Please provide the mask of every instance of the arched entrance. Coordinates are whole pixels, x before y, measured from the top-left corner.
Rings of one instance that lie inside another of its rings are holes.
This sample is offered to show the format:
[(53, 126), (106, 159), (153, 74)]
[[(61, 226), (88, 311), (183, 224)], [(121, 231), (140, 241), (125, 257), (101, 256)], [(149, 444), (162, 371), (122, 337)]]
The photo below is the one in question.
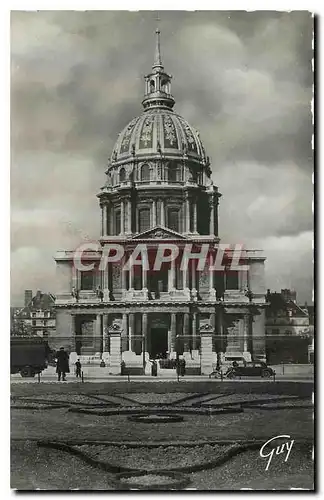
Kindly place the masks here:
[(160, 358), (166, 358), (168, 350), (168, 336), (170, 321), (170, 315), (167, 313), (154, 313), (149, 315), (148, 327), (147, 342), (147, 350), (149, 353), (151, 359)]

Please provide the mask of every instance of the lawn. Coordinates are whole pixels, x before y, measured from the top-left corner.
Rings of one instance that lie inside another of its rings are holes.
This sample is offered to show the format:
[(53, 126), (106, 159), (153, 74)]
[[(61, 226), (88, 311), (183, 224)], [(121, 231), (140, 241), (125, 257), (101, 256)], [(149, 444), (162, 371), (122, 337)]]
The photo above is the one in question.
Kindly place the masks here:
[[(202, 490), (252, 488), (263, 489), (301, 487), (312, 489), (313, 481), (312, 443), (313, 439), (313, 409), (298, 406), (297, 402), (311, 403), (311, 384), (275, 383), (196, 383), (158, 382), (154, 383), (128, 382), (103, 384), (12, 384), (11, 441), (11, 484), (14, 489), (29, 490), (37, 488), (60, 490), (74, 489), (95, 490), (116, 489), (116, 473), (131, 470), (152, 472), (152, 480), (158, 481), (158, 474), (164, 470), (181, 471), (190, 481), (190, 487)], [(259, 456), (260, 446), (270, 438), (287, 433), (295, 442), (288, 461), (284, 462), (284, 456), (276, 456), (269, 470), (265, 472), (265, 460)], [(189, 408), (190, 413), (182, 413), (184, 422), (154, 423), (133, 422), (127, 417), (140, 409), (155, 413), (164, 406), (173, 414)], [(243, 413), (211, 414), (194, 414), (195, 408), (206, 408), (211, 403), (224, 404), (231, 408), (243, 404)], [(268, 399), (271, 409), (244, 407), (244, 401), (253, 402)], [(113, 408), (127, 410), (128, 414), (105, 415), (101, 413)], [(281, 409), (276, 409), (276, 399), (286, 402)], [(94, 414), (78, 413), (78, 409), (90, 409)], [(62, 401), (68, 406), (56, 408)], [(150, 480), (148, 475), (142, 483)]]

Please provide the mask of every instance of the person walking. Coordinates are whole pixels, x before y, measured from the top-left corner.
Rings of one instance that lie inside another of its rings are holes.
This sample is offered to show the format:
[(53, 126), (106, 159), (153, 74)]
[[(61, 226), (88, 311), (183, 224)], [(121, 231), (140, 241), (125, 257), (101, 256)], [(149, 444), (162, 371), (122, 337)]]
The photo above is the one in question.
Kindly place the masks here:
[(76, 378), (81, 378), (81, 369), (82, 365), (81, 364), (80, 359), (78, 359), (75, 364), (75, 370)]
[(181, 358), (180, 361), (180, 375), (183, 377), (185, 374), (185, 370), (186, 362), (184, 358)]
[(69, 357), (68, 353), (64, 350), (64, 347), (61, 347), (56, 356), (57, 360), (57, 364), (56, 371), (58, 375), (58, 381), (60, 381), (62, 376), (62, 381), (66, 381), (66, 373), (70, 373), (69, 366)]

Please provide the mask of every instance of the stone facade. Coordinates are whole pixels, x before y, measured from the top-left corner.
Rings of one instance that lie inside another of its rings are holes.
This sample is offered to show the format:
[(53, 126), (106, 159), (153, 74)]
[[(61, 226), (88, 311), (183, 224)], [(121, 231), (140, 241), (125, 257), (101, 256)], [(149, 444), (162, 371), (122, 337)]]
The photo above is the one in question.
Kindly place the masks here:
[[(157, 56), (151, 72), (145, 79), (144, 111), (139, 117), (132, 120), (119, 135), (106, 170), (106, 182), (98, 194), (101, 211), (101, 232), (98, 250), (85, 252), (82, 259), (96, 265), (92, 273), (75, 269), (73, 252), (59, 252), (56, 256), (59, 284), (56, 302), (58, 338), (66, 337), (65, 344), (79, 355), (97, 355), (107, 360), (107, 369), (116, 374), (121, 360), (128, 366), (144, 370), (147, 359), (159, 356), (173, 358), (179, 353), (204, 373), (211, 371), (219, 355), (238, 353), (243, 357), (254, 351), (260, 358), (264, 357), (264, 324), (261, 319), (265, 305), (264, 257), (257, 252), (245, 250), (241, 262), (250, 269), (233, 271), (229, 266), (234, 257), (232, 249), (224, 255), (225, 271), (211, 270), (221, 246), (218, 231), (218, 206), (221, 195), (211, 179), (211, 168), (198, 132), (172, 110), (175, 102), (171, 94), (171, 78), (164, 70), (159, 53), (159, 32), (157, 32)], [(157, 272), (151, 266), (160, 244), (173, 245), (180, 251), (177, 260), (164, 265)], [(208, 245), (207, 263), (203, 269), (198, 269), (196, 260), (191, 260), (188, 267), (181, 269), (180, 262), (188, 245), (192, 245), (192, 252), (199, 252), (203, 245)], [(120, 263), (110, 263), (103, 269), (98, 265), (109, 246), (117, 244), (123, 246), (124, 254)], [(147, 248), (148, 265), (124, 267), (139, 244)]]

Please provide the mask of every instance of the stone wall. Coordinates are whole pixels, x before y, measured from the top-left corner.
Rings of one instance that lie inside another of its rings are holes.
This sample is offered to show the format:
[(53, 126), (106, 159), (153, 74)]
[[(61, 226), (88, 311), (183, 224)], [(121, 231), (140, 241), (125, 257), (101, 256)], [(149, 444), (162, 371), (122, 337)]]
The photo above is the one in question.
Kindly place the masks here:
[(56, 332), (49, 332), (49, 346), (53, 349), (58, 349), (62, 346), (70, 351), (74, 349), (74, 331), (73, 318), (69, 312), (60, 310), (57, 310), (56, 315)]
[(265, 313), (264, 309), (259, 309), (260, 314), (254, 316), (252, 326), (252, 330), (253, 352), (253, 356), (257, 358), (259, 357), (261, 358), (265, 357)]

